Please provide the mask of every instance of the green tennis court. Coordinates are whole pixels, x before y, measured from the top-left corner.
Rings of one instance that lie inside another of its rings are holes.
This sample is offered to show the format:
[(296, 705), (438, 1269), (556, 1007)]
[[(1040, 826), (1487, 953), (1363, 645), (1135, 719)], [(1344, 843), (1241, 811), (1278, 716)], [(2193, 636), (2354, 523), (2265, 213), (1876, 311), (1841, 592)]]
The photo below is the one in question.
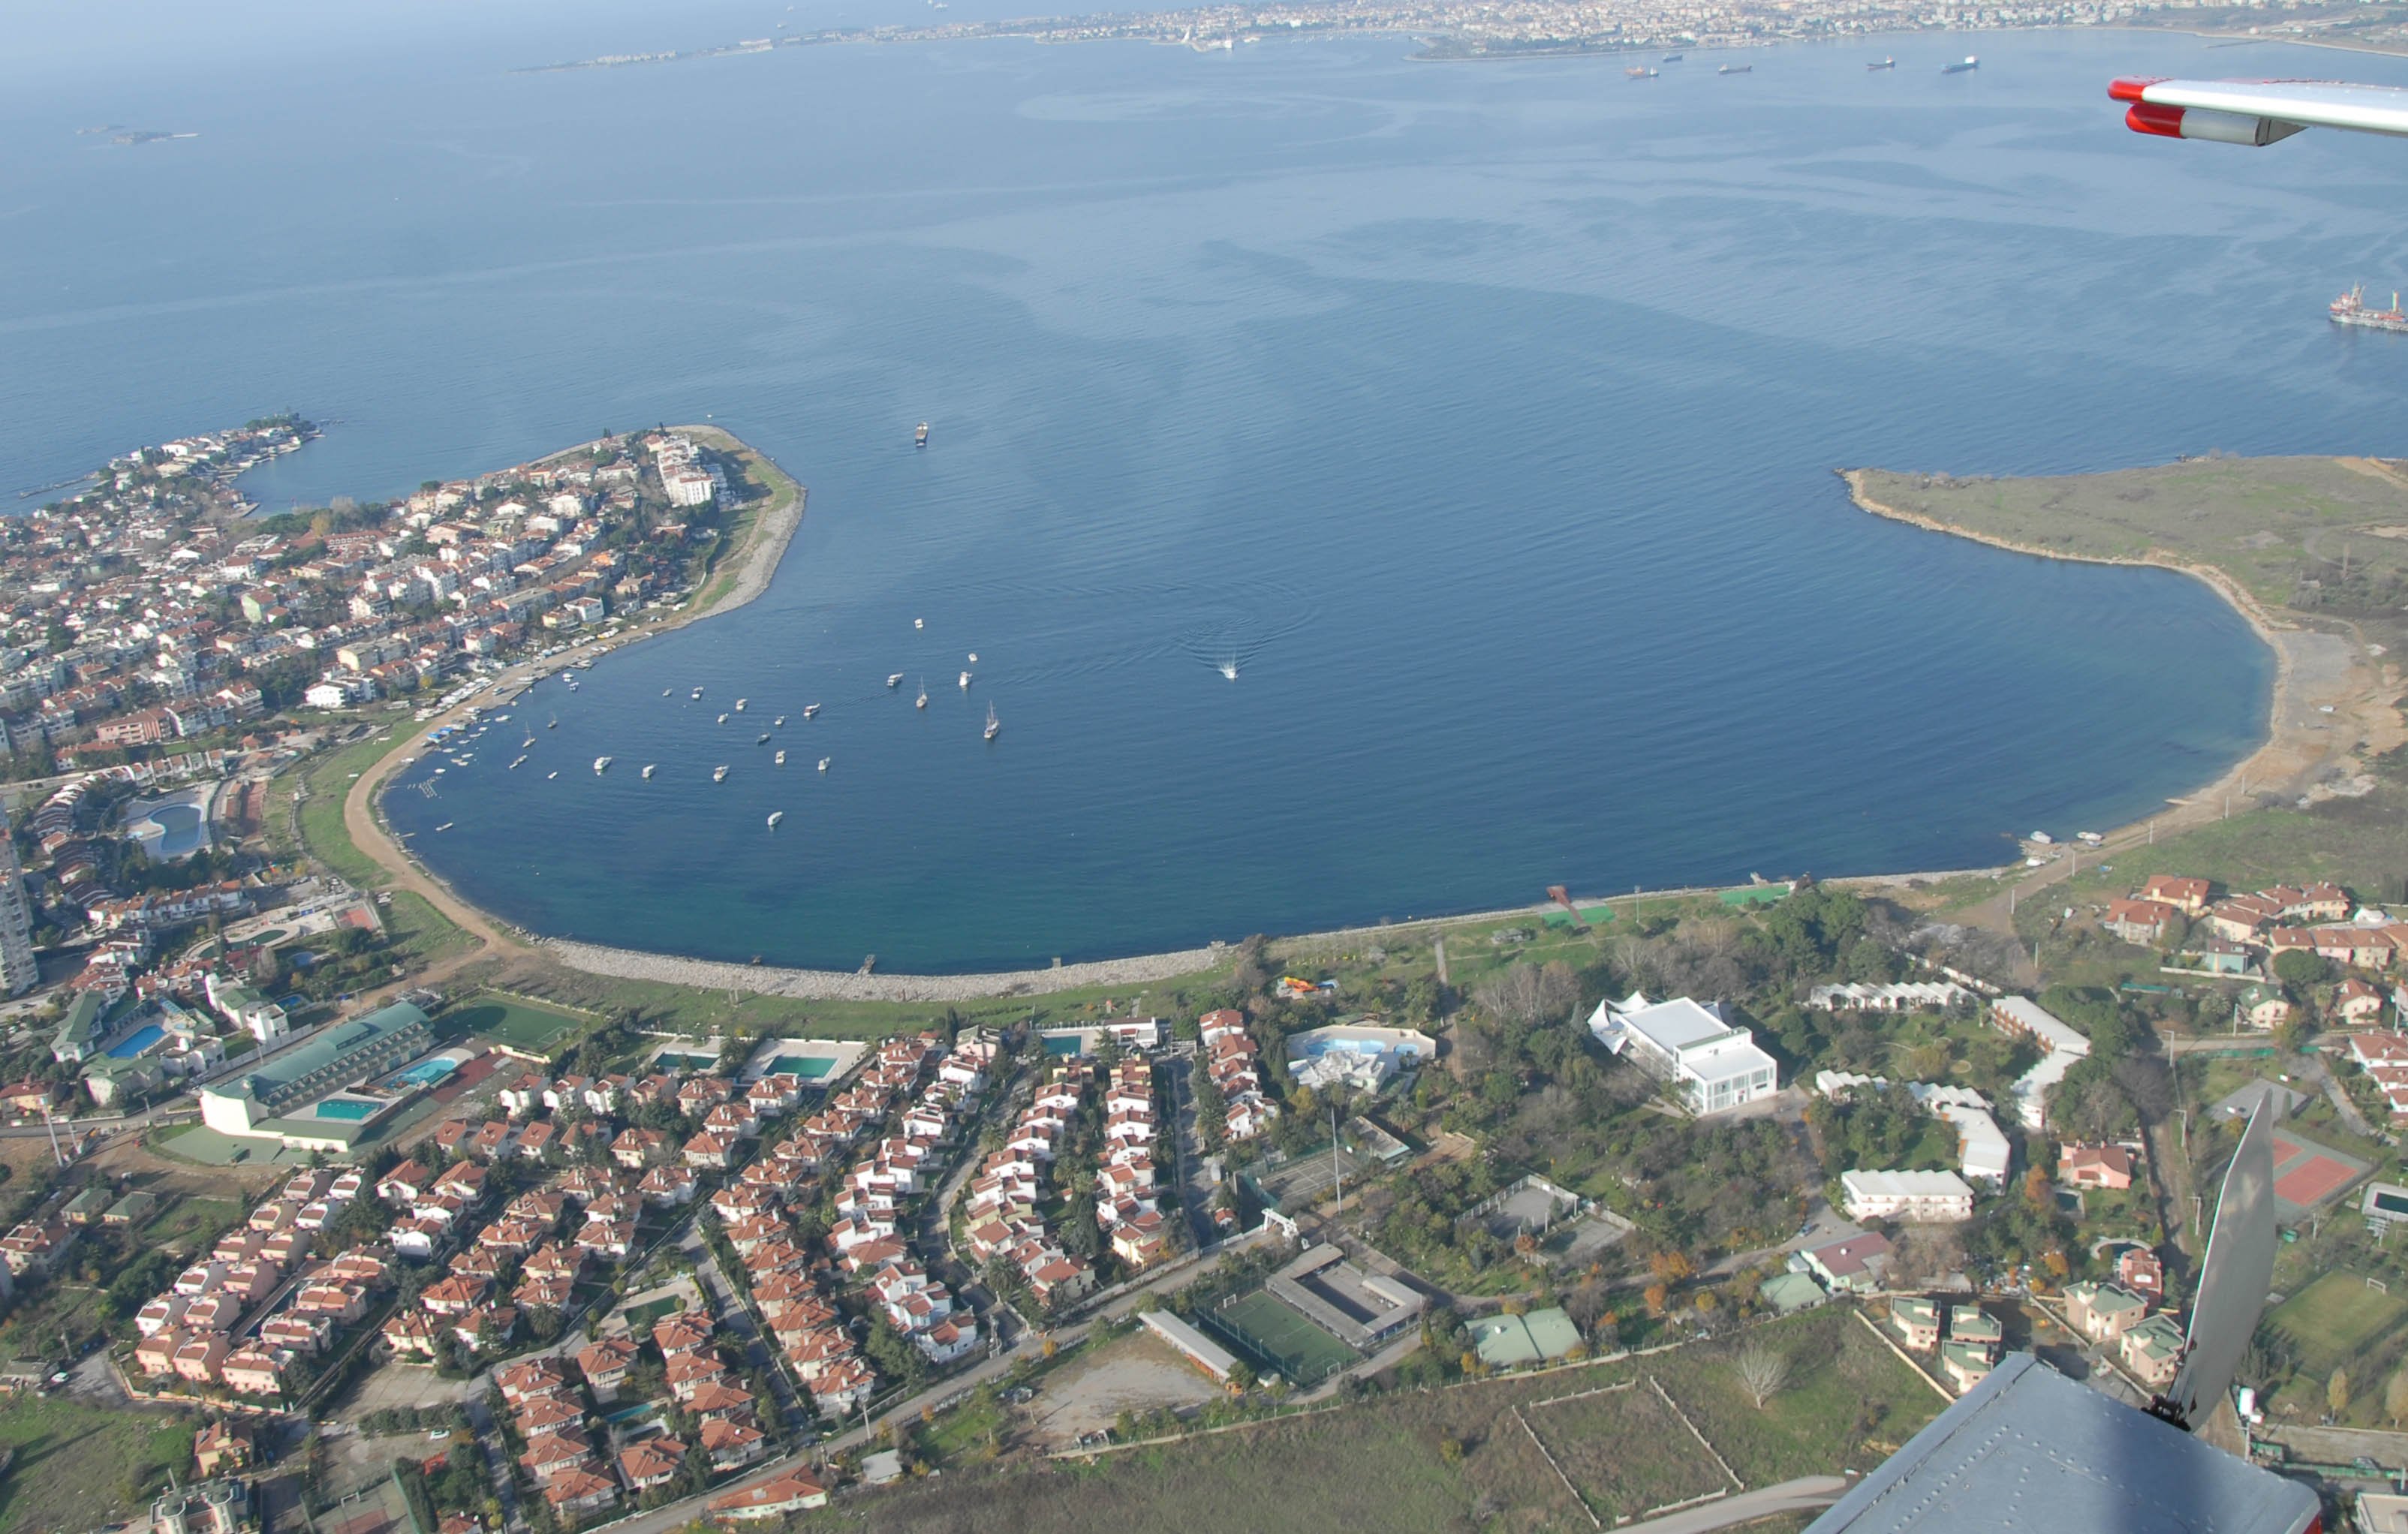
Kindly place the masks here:
[(1311, 1387), (1358, 1360), (1354, 1351), (1268, 1291), (1257, 1290), (1226, 1302), (1211, 1315), (1226, 1336), (1293, 1383)]

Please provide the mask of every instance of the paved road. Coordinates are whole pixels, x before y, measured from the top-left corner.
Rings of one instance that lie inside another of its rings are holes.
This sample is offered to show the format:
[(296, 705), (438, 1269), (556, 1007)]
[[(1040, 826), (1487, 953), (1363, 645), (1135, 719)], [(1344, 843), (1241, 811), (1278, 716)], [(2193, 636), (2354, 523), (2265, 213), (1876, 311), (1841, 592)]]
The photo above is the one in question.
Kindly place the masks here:
[(1785, 1512), (1825, 1507), (1838, 1500), (1849, 1488), (1851, 1482), (1840, 1476), (1810, 1476), (1744, 1492), (1710, 1503), (1621, 1527), (1619, 1534), (1701, 1534)]

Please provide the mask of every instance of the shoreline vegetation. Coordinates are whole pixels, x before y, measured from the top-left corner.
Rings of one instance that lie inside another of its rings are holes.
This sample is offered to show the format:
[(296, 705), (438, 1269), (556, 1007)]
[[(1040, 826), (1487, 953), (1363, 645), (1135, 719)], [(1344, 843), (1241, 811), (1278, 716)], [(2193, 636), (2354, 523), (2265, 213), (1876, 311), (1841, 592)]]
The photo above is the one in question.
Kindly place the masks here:
[[(2028, 556), (2170, 568), (2204, 581), (2246, 620), (2277, 656), (2266, 736), (2249, 755), (2204, 788), (2169, 802), (2166, 811), (2106, 833), (2105, 852), (2229, 813), (2230, 800), (2336, 791), (2373, 755), (2408, 740), (2396, 703), (2397, 669), (2348, 614), (2300, 611), (2286, 600), (2324, 586), (2300, 572), (2334, 552), (2325, 545), (2344, 534), (2379, 546), (2370, 554), (2341, 554), (2361, 581), (2408, 581), (2408, 474), (2374, 459), (2205, 459), (2096, 476), (2016, 480), (1961, 479), (1863, 468), (1838, 470), (1855, 505), (1870, 514)], [(1230, 962), (1229, 944), (1004, 971), (920, 975), (739, 963), (599, 945), (524, 932), (467, 901), (395, 840), (376, 811), (377, 797), (411, 739), (445, 720), (394, 731), (393, 744), (348, 788), (342, 824), (361, 853), (383, 867), (394, 885), (415, 892), (480, 943), (411, 980), (423, 985), (482, 958), (533, 958), (599, 979), (660, 984), (693, 992), (852, 1003), (930, 1005), (1154, 985), (1201, 974)], [(808, 493), (762, 453), (717, 427), (679, 427), (741, 463), (768, 495), (737, 509), (724, 551), (683, 610), (619, 641), (622, 645), (737, 609), (766, 592), (804, 514)], [(1426, 940), (1455, 928), (1542, 917), (1558, 908), (1540, 903), (1277, 938), (1278, 947), (1300, 953), (1354, 944)], [(1859, 889), (1982, 888), (2006, 907), (2013, 860), (1994, 867), (1844, 876), (1828, 882)], [(1576, 899), (1584, 910), (1712, 896), (1719, 885)], [(581, 647), (506, 673), (509, 690), (598, 651)], [(2014, 882), (2024, 893), (2078, 870), (2078, 855)]]

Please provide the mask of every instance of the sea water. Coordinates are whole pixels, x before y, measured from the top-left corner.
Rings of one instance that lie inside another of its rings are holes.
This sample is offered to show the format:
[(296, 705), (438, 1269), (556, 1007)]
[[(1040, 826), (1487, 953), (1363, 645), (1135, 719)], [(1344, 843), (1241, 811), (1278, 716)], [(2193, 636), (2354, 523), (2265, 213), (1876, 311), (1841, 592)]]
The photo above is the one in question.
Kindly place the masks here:
[[(2380, 432), (2408, 377), (2408, 339), (2337, 331), (2321, 306), (2349, 281), (2393, 282), (2408, 158), (2386, 141), (2313, 133), (2262, 152), (2131, 136), (2102, 92), (2114, 73), (2329, 74), (2340, 56), (2122, 32), (1922, 36), (1750, 51), (1740, 78), (1702, 51), (1638, 83), (1612, 58), (1426, 65), (1400, 39), (1271, 42), (1220, 55), (1136, 45), (833, 47), (671, 65), (516, 75), (514, 65), (759, 35), (750, 10), (545, 6), (346, 21), (302, 10), (224, 39), (161, 8), (124, 43), (54, 19), (0, 66), (0, 484), (42, 486), (129, 447), (288, 407), (331, 423), (325, 438), (246, 481), (269, 508), (393, 495), (622, 428), (709, 418), (766, 450), (810, 487), (809, 517), (763, 599), (536, 690), (519, 714), (559, 718), (520, 773), (497, 752), (386, 801), (392, 821), (466, 895), (539, 932), (710, 957), (912, 970), (1006, 968), (1530, 901), (1555, 882), (1585, 894), (1770, 876), (1998, 864), (2017, 832), (2103, 828), (2207, 781), (2252, 748), (2268, 710), (2271, 655), (2212, 592), (2182, 575), (2047, 563), (1874, 519), (1852, 508), (1831, 469), (1859, 464), (1969, 474), (2092, 470), (2204, 452), (2398, 451)], [(105, 122), (202, 136), (126, 150), (72, 131)], [(2408, 63), (2347, 55), (2358, 79), (2408, 80)]]

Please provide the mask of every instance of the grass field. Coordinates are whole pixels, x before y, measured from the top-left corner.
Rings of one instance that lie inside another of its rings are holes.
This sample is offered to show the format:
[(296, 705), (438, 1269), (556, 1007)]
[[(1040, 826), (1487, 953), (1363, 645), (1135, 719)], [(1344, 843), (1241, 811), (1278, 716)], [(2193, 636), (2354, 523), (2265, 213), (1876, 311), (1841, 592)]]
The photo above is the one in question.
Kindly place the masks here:
[[(1639, 1379), (1622, 1388), (1524, 1409), (1524, 1417), (1598, 1516), (1609, 1524), (1729, 1486), (1727, 1479), (1655, 1390)], [(1650, 1454), (1631, 1454), (1631, 1444), (1651, 1444)]]
[(147, 1509), (140, 1504), (153, 1488), (165, 1484), (168, 1470), (189, 1471), (194, 1426), (187, 1420), (150, 1413), (105, 1411), (71, 1401), (28, 1398), (0, 1409), (0, 1444), (16, 1448), (18, 1455), (8, 1475), (0, 1481), (0, 1530), (90, 1529)]
[(312, 760), (300, 770), (307, 796), (299, 810), (302, 835), (310, 852), (341, 878), (365, 889), (380, 886), (389, 871), (357, 847), (343, 825), (343, 801), (356, 778), (415, 738), (416, 727), (405, 719), (387, 726), (382, 734)]
[(2408, 1313), (2408, 1300), (2367, 1287), (2360, 1275), (2339, 1271), (2327, 1273), (2275, 1310), (2267, 1322), (2298, 1348), (2303, 1371), (2320, 1377), (2335, 1368), (2349, 1366), (2377, 1339), (2386, 1334)]
[[(1751, 1486), (1805, 1474), (1868, 1468), (1938, 1413), (1942, 1400), (1842, 1307), (1829, 1306), (1752, 1333), (1793, 1356), (1794, 1384), (1759, 1412), (1729, 1376), (1733, 1342), (1704, 1344), (1646, 1358), (1499, 1379), (1434, 1392), (1402, 1391), (1354, 1405), (1102, 1458), (1092, 1465), (1051, 1461), (963, 1468), (803, 1519), (803, 1528), (926, 1534), (1039, 1527), (1054, 1534), (1244, 1534), (1267, 1528), (1423, 1534), (1587, 1529), (1590, 1526), (1509, 1408), (1652, 1373)], [(1635, 1460), (1662, 1456), (1670, 1439), (1660, 1436), (1599, 1448)], [(1656, 1469), (1615, 1469), (1637, 1495)]]
[[(1867, 495), (1883, 505), (2029, 547), (2103, 558), (2137, 558), (2157, 549), (2223, 568), (2269, 604), (2287, 604), (2305, 566), (2341, 557), (2344, 531), (2408, 523), (2408, 493), (2399, 481), (2329, 458), (2207, 459), (2093, 475), (2018, 479), (1960, 479), (1870, 471), (1864, 476)], [(2362, 535), (2346, 540), (2357, 568), (2398, 569), (2408, 560), (2408, 547), (2392, 538)]]
[(1212, 1319), (1268, 1369), (1305, 1387), (1317, 1384), (1333, 1373), (1358, 1361), (1353, 1350), (1268, 1292), (1257, 1290), (1229, 1301), (1215, 1311)]
[(442, 1016), (440, 1026), (448, 1038), (468, 1033), (529, 1053), (546, 1053), (567, 1041), (578, 1030), (590, 1025), (591, 1019), (513, 998), (487, 995), (474, 997)]
[(210, 1244), (243, 1217), (245, 1206), (237, 1199), (201, 1196), (178, 1197), (140, 1231), (145, 1247), (182, 1250)]

